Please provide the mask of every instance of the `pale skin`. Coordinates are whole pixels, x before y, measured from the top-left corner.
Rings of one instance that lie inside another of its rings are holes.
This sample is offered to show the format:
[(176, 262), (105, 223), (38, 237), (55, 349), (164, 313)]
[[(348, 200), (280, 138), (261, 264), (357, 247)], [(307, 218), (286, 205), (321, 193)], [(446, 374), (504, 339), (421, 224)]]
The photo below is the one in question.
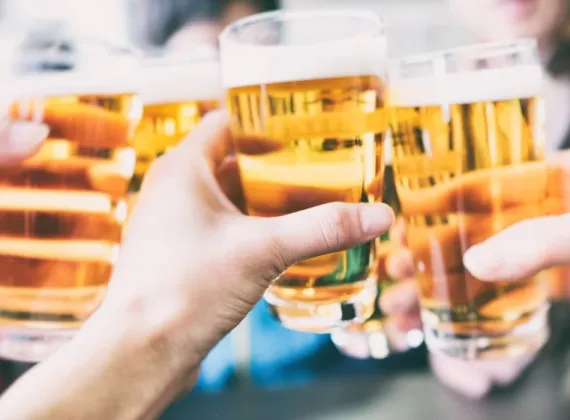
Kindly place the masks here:
[[(567, 180), (570, 174), (570, 154), (566, 152), (553, 152), (546, 158), (549, 165), (560, 170), (563, 180), (560, 185), (557, 215), (543, 218), (532, 218), (515, 224), (498, 234), (469, 249), (463, 257), (464, 266), (478, 278), (485, 281), (509, 280), (515, 282), (547, 268), (570, 264), (570, 215), (564, 214), (568, 208)], [(449, 0), (450, 6), (457, 18), (475, 32), (483, 42), (520, 37), (537, 37), (542, 54), (547, 57), (552, 44), (568, 23), (569, 0), (539, 0), (517, 1), (487, 0)], [(512, 383), (533, 359), (532, 355), (523, 359), (495, 362), (465, 362), (442, 357), (431, 356), (432, 369), (441, 382), (463, 395), (474, 398), (481, 398), (490, 392), (495, 385), (506, 385)], [(402, 223), (398, 223), (392, 236), (396, 249), (386, 258), (386, 271), (400, 282), (384, 293), (380, 303), (383, 310), (393, 318), (407, 321), (402, 323), (416, 327), (421, 324), (419, 317), (418, 291), (414, 280), (415, 266)], [(568, 91), (558, 89), (547, 89), (547, 103), (558, 113), (549, 113), (550, 122), (547, 127), (548, 149), (555, 151), (568, 127)], [(565, 275), (563, 268), (558, 269), (553, 275)]]
[[(147, 419), (156, 418), (171, 401), (192, 387), (197, 377), (200, 362), (217, 342), (244, 318), (274, 279), (290, 265), (300, 260), (351, 247), (375, 238), (391, 226), (394, 220), (393, 211), (383, 204), (355, 204), (333, 203), (278, 218), (256, 218), (243, 215), (228, 197), (239, 198), (235, 161), (227, 157), (230, 141), (226, 115), (220, 111), (207, 116), (193, 133), (177, 147), (156, 161), (146, 178), (135, 210), (131, 217), (121, 255), (103, 303), (72, 341), (50, 358), (29, 371), (0, 398), (0, 410), (3, 419)], [(5, 165), (25, 156), (21, 151), (10, 153), (12, 127), (8, 126), (0, 134)], [(48, 131), (35, 131), (27, 125), (35, 141), (30, 140), (30, 152), (40, 145)]]

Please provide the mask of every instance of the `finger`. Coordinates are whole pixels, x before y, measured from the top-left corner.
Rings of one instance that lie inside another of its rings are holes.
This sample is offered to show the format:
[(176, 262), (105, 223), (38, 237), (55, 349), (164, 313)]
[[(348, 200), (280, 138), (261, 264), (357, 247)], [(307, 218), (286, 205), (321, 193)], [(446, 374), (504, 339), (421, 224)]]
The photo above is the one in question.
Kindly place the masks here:
[(418, 289), (415, 281), (411, 280), (396, 284), (383, 290), (383, 291), (380, 297), (380, 306), (383, 312), (389, 315), (405, 315), (410, 313), (419, 311)]
[(463, 259), (466, 268), (477, 278), (485, 281), (520, 280), (535, 274), (544, 269), (557, 265), (570, 264), (570, 213), (562, 216), (553, 216), (523, 221), (505, 230), (485, 241), (467, 250)]
[(12, 122), (0, 130), (0, 165), (4, 165), (17, 163), (33, 155), (37, 152), (48, 135), (49, 131), (48, 127), (42, 124), (26, 122)]
[(391, 229), (389, 234), (390, 240), (394, 244), (403, 246), (407, 246), (406, 229), (405, 221), (402, 217), (398, 217), (396, 221)]
[(400, 248), (391, 253), (386, 260), (386, 273), (392, 278), (398, 280), (406, 279), (412, 277), (415, 273), (414, 259), (411, 251), (406, 248)]
[(188, 167), (189, 158), (197, 154), (201, 155), (210, 166), (212, 170), (217, 169), (229, 154), (232, 149), (228, 115), (224, 110), (216, 110), (207, 114), (200, 122), (193, 131), (172, 150), (177, 152), (171, 154), (186, 163)]
[(399, 314), (395, 315), (391, 315), (390, 319), (401, 333), (406, 333), (410, 331), (415, 329), (420, 330), (422, 327), (422, 323), (420, 313), (417, 311), (416, 311), (403, 315)]
[[(261, 235), (265, 236), (265, 240), (260, 242), (261, 247), (260, 252), (270, 264), (274, 264), (276, 257), (285, 265), (279, 268), (281, 273), (286, 267), (308, 258), (342, 250), (370, 241), (389, 229), (394, 220), (394, 214), (391, 208), (384, 204), (364, 204), (331, 203), (284, 216), (273, 218), (259, 218), (254, 220)], [(267, 252), (268, 247), (274, 251), (273, 255)]]
[(489, 377), (498, 385), (505, 386), (514, 382), (521, 374), (534, 358), (531, 357), (526, 357), (522, 358), (518, 358), (497, 361), (493, 360), (476, 362), (478, 363), (477, 367)]
[(386, 270), (386, 261), (389, 257), (394, 251), (397, 247), (390, 240), (382, 241), (378, 239), (376, 245), (376, 254), (375, 271), (377, 278), (379, 282), (387, 281), (391, 280)]
[(491, 391), (493, 384), (491, 379), (484, 374), (476, 370), (466, 361), (455, 359), (440, 355), (430, 354), (430, 364), (433, 371), (436, 376), (443, 384), (464, 396), (474, 399), (481, 399)]

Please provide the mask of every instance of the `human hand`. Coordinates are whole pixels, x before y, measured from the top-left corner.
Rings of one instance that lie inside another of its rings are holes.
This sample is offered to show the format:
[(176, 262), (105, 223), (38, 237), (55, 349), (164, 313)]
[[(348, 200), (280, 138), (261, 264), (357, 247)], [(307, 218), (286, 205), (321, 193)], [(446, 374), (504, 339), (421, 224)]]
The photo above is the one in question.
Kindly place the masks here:
[(36, 153), (48, 135), (49, 131), (48, 127), (44, 125), (30, 122), (10, 121), (0, 127), (0, 166), (6, 166), (18, 163)]
[(171, 152), (158, 159), (146, 175), (138, 202), (127, 227), (120, 258), (100, 313), (113, 313), (117, 317), (131, 320), (134, 328), (144, 329), (141, 334), (161, 337), (169, 351), (169, 362), (174, 370), (192, 372), (199, 362), (220, 339), (243, 319), (273, 280), (289, 266), (304, 259), (354, 246), (372, 239), (390, 227), (394, 215), (387, 206), (380, 204), (349, 204), (333, 203), (277, 218), (257, 218), (243, 215), (234, 204), (239, 200), (239, 184), (236, 175), (236, 160), (227, 157), (230, 141), (226, 117), (220, 112), (206, 117), (196, 130)]
[(269, 286), (287, 267), (301, 260), (350, 247), (369, 241), (386, 231), (393, 222), (393, 211), (383, 204), (354, 204), (332, 203), (280, 217), (258, 218), (244, 215), (232, 201), (237, 202), (240, 196), (235, 160), (227, 157), (230, 141), (227, 116), (220, 111), (206, 117), (187, 139), (156, 161), (146, 175), (138, 201), (127, 228), (119, 259), (102, 305), (71, 341), (52, 357), (28, 373), (6, 396), (3, 408), (21, 414), (24, 399), (33, 398), (34, 404), (26, 407), (29, 418), (68, 418), (80, 407), (84, 418), (154, 418), (170, 401), (193, 385), (201, 361), (217, 342), (243, 319)]
[[(425, 263), (424, 269), (429, 273), (438, 259), (443, 265), (439, 269), (449, 270), (444, 278), (451, 278), (454, 274), (454, 267), (461, 267), (463, 257), (461, 250), (465, 243), (471, 244), (492, 236), (498, 231), (523, 219), (543, 213), (555, 213), (561, 209), (564, 185), (559, 168), (550, 162), (546, 171), (544, 166), (535, 165), (531, 168), (538, 176), (532, 176), (533, 183), (526, 183), (527, 194), (519, 198), (518, 189), (512, 185), (517, 178), (507, 170), (501, 173), (484, 173), (482, 178), (473, 177), (465, 182), (422, 191), (424, 197), (409, 192), (400, 197), (404, 210), (418, 215), (451, 212), (460, 203), (470, 210), (461, 227), (445, 226), (431, 230), (414, 228), (405, 233), (403, 223), (397, 223), (391, 234), (392, 249), (385, 261), (385, 269), (391, 278), (398, 280), (397, 284), (383, 291), (379, 304), (390, 319), (395, 319), (404, 331), (417, 326), (420, 322), (418, 297), (420, 285), (423, 294), (429, 296), (437, 291), (433, 284), (415, 272), (414, 254), (417, 259)], [(485, 395), (496, 385), (502, 386), (513, 382), (533, 358), (528, 356), (504, 361), (464, 361), (443, 356), (431, 354), (430, 359), (433, 371), (444, 384), (467, 396), (479, 398)], [(491, 208), (494, 202), (502, 203), (509, 210), (502, 213), (500, 218), (494, 217)], [(463, 290), (452, 286), (447, 291), (453, 299), (462, 299)], [(493, 196), (492, 185), (493, 181), (503, 187), (496, 190), (502, 193), (502, 197)], [(541, 207), (533, 205), (534, 197), (547, 196)], [(528, 270), (518, 278), (525, 278), (534, 273)], [(503, 242), (501, 248), (512, 250), (516, 249)], [(469, 270), (479, 279), (478, 272)], [(461, 196), (465, 197), (464, 201), (457, 200)], [(525, 206), (525, 199), (531, 205)]]

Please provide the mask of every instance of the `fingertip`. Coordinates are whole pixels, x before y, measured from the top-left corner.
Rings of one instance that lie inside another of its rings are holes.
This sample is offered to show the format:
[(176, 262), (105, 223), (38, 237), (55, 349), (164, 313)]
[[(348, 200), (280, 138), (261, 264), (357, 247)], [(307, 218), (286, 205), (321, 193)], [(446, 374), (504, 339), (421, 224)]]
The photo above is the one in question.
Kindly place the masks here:
[(500, 253), (492, 252), (486, 244), (482, 243), (471, 247), (467, 250), (463, 256), (463, 264), (470, 273), (479, 280), (484, 281), (493, 281), (495, 276), (498, 274), (502, 264), (500, 257)]
[(371, 237), (371, 238), (379, 236), (390, 229), (395, 219), (395, 215), (393, 209), (384, 203), (376, 203), (372, 204), (366, 204), (360, 205), (359, 210), (358, 208), (362, 231), (365, 235)]
[(23, 121), (10, 122), (7, 126), (0, 130), (0, 161), (7, 163), (20, 161), (33, 155), (47, 138), (49, 134), (50, 130), (47, 125), (35, 122)]
[(406, 279), (414, 276), (415, 272), (414, 258), (412, 252), (406, 248), (399, 248), (389, 254), (386, 260), (386, 271), (391, 278), (398, 280)]

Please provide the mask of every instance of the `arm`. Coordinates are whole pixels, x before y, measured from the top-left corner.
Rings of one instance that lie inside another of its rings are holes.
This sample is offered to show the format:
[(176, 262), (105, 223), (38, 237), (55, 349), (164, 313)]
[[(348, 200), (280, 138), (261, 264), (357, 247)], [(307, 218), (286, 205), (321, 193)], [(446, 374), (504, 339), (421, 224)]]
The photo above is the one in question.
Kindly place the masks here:
[(145, 315), (134, 312), (115, 313), (103, 306), (77, 334), (76, 338), (45, 362), (36, 366), (28, 372), (6, 392), (0, 400), (0, 410), (3, 420), (32, 419), (149, 419), (156, 418), (166, 405), (196, 380), (200, 359), (192, 354), (191, 350), (185, 353), (179, 345), (176, 352), (188, 355), (182, 359), (171, 356), (172, 343), (168, 341), (168, 327), (146, 329), (141, 322)]

